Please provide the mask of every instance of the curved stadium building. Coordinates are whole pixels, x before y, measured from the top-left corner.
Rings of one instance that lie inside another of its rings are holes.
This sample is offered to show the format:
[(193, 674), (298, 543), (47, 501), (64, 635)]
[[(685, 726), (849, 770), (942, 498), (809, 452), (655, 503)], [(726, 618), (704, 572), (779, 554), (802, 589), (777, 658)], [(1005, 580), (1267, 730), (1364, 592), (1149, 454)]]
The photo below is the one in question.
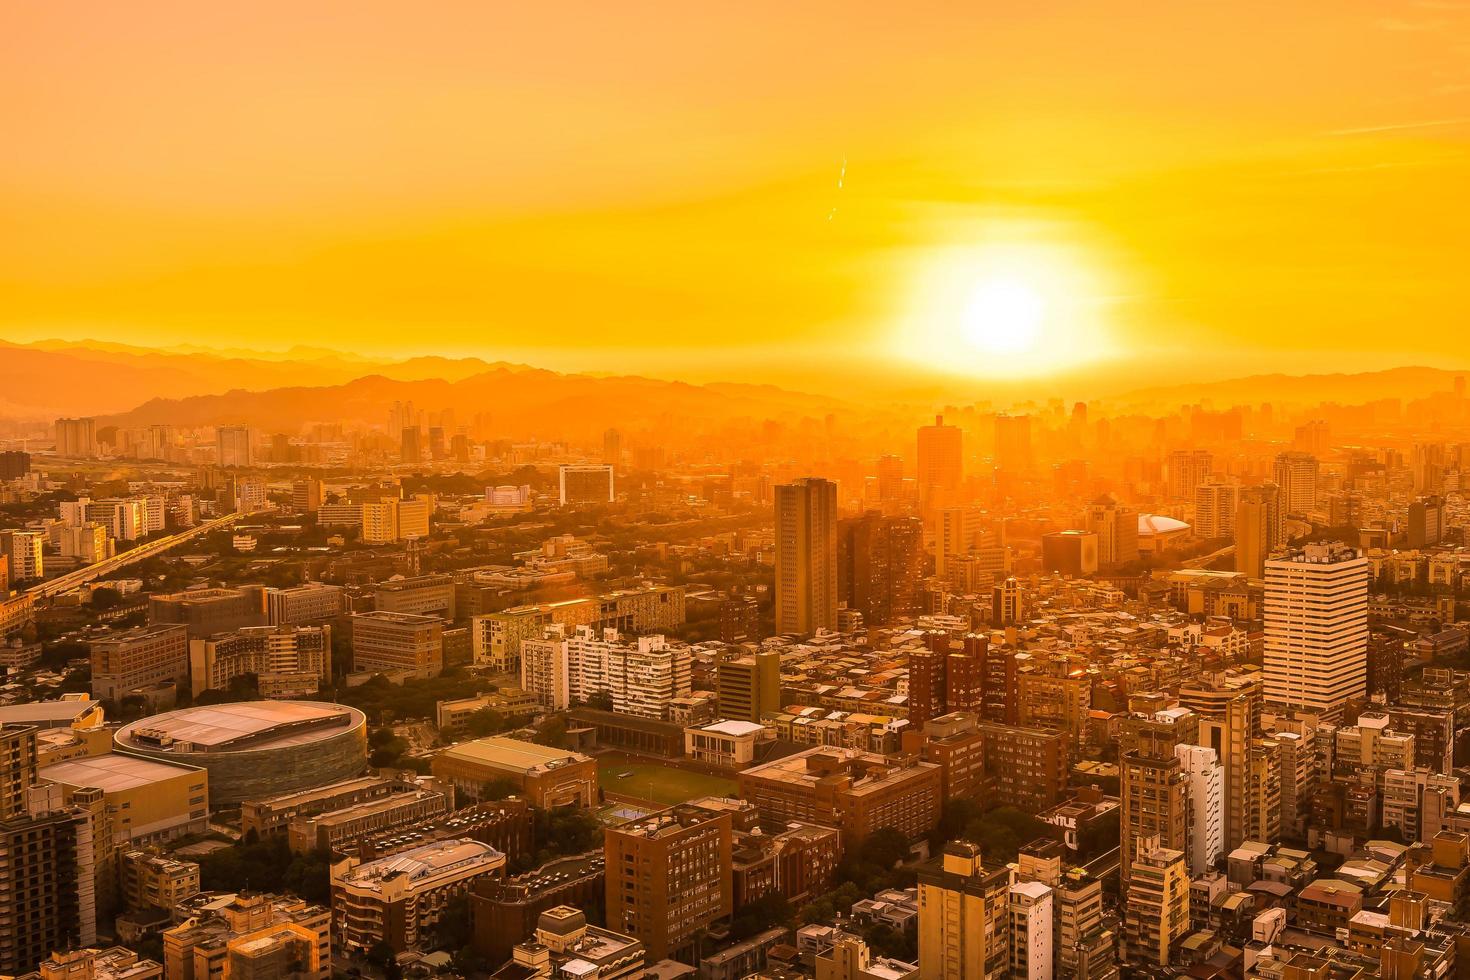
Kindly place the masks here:
[(359, 709), (333, 703), (306, 701), (253, 701), (187, 708), (143, 718), (120, 729), (115, 737), (117, 751), (204, 768), (208, 771), (211, 803), (216, 807), (232, 807), (244, 800), (279, 795), (350, 778), (362, 772), (367, 760), (366, 717)]

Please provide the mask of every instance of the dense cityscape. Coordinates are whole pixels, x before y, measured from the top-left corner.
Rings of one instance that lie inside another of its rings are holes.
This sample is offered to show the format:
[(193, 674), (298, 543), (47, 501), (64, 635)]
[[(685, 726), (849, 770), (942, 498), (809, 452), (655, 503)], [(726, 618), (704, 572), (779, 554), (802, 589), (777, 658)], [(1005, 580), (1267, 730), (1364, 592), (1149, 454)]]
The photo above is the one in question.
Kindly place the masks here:
[(806, 0), (562, 2), (340, 0), (0, 4), (0, 980), (1470, 980), (1470, 0)]
[(757, 449), (732, 459), (609, 427), (593, 442), (494, 439), (493, 420), (461, 424), (450, 410), (395, 401), (374, 424), (128, 425), (90, 416), (11, 424), (4, 465), (3, 805), (0, 810), (0, 972), (55, 978), (421, 976), (793, 978), (1220, 976), (1449, 976), (1464, 970), (1470, 882), (1470, 633), (1463, 621), (1470, 582), (1470, 403), (1459, 375), (1441, 391), (1360, 405), (1185, 407), (1155, 416), (1109, 414), (1106, 404), (955, 405), (882, 452), (848, 458), (842, 420), (754, 420), (725, 439)]

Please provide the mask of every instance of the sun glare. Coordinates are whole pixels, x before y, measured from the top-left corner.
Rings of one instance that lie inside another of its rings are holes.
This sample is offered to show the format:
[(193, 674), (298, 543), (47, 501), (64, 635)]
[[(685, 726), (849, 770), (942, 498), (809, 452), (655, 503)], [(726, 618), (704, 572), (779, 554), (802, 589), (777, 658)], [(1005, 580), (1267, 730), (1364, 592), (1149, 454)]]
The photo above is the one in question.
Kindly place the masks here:
[(978, 349), (993, 353), (1003, 353), (1033, 350), (1038, 343), (1046, 310), (1044, 298), (1028, 283), (1014, 280), (982, 280), (973, 289), (963, 312), (963, 326), (965, 338)]
[(889, 349), (910, 360), (955, 373), (997, 377), (1033, 376), (1060, 372), (1103, 359), (1114, 352), (1109, 313), (1118, 285), (1098, 254), (1082, 246), (1087, 235), (1062, 223), (995, 220), (980, 224), (975, 244), (946, 246), (917, 253), (912, 269), (910, 289), (896, 318), (899, 328), (889, 339)]

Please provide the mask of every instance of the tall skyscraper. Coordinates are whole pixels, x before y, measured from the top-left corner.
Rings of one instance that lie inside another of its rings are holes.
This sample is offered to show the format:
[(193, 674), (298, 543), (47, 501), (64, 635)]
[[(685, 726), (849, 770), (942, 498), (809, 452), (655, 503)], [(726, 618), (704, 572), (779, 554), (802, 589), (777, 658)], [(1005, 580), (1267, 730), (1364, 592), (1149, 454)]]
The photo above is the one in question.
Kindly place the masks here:
[(1256, 487), (1244, 488), (1239, 493), (1234, 524), (1235, 554), (1235, 569), (1254, 579), (1263, 578), (1265, 561), (1284, 540), (1283, 513), (1279, 488), (1272, 482)]
[(1315, 711), (1334, 721), (1347, 700), (1367, 697), (1368, 602), (1369, 564), (1359, 551), (1338, 542), (1312, 544), (1265, 562), (1265, 693), (1267, 702)]
[(919, 610), (919, 588), (924, 560), (922, 521), (912, 517), (886, 517), (874, 511), (861, 517), (844, 520), (838, 523), (838, 598), (847, 608), (861, 611), (866, 626), (885, 626), (899, 618), (914, 616)]
[(423, 457), (422, 434), (421, 429), (415, 425), (403, 427), (400, 433), (400, 461), (404, 463), (417, 463), (422, 461)]
[(1208, 476), (1193, 489), (1194, 513), (1193, 532), (1200, 539), (1228, 538), (1234, 536), (1236, 513), (1239, 502), (1239, 487), (1232, 479), (1219, 476)]
[(245, 426), (218, 426), (216, 432), (217, 464), (222, 467), (250, 467), (253, 463), (251, 436), (249, 428)]
[(927, 507), (956, 502), (963, 477), (963, 434), (960, 428), (943, 424), (943, 416), (937, 416), (934, 425), (920, 427), (918, 431), (917, 480), (921, 502)]
[(1281, 503), (1285, 513), (1304, 514), (1312, 510), (1316, 505), (1319, 466), (1317, 458), (1306, 452), (1285, 452), (1277, 455), (1274, 466), (1275, 480), (1281, 491)]
[(1005, 473), (1026, 473), (1032, 468), (1031, 421), (1029, 415), (1014, 415), (1000, 414), (995, 417), (995, 460), (997, 468)]
[(1211, 453), (1206, 450), (1177, 450), (1169, 454), (1168, 461), (1168, 487), (1170, 497), (1177, 500), (1193, 500), (1195, 489), (1211, 475), (1213, 459)]
[(603, 463), (612, 467), (617, 467), (621, 465), (622, 453), (622, 436), (618, 429), (610, 428), (604, 431), (603, 440)]
[(776, 632), (809, 635), (820, 629), (836, 629), (838, 602), (837, 545), (837, 496), (835, 483), (819, 478), (804, 478), (775, 488), (775, 548)]
[(95, 419), (90, 417), (60, 418), (55, 421), (55, 449), (58, 456), (69, 458), (92, 458), (97, 456), (98, 448), (97, 444)]
[(904, 463), (900, 456), (889, 454), (878, 457), (876, 466), (879, 503), (885, 505), (902, 500), (903, 495)]

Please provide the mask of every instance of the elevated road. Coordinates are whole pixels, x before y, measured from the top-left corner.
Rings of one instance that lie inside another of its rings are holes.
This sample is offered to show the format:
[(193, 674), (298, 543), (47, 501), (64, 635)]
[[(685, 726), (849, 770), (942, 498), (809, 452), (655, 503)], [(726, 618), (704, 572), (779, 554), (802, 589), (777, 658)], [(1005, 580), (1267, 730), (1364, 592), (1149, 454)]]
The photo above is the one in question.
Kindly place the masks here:
[(56, 578), (44, 581), (28, 590), (26, 594), (38, 602), (65, 593), (134, 563), (166, 552), (192, 539), (232, 525), (248, 515), (239, 511), (209, 521), (190, 529), (150, 541), (110, 558), (88, 565)]

